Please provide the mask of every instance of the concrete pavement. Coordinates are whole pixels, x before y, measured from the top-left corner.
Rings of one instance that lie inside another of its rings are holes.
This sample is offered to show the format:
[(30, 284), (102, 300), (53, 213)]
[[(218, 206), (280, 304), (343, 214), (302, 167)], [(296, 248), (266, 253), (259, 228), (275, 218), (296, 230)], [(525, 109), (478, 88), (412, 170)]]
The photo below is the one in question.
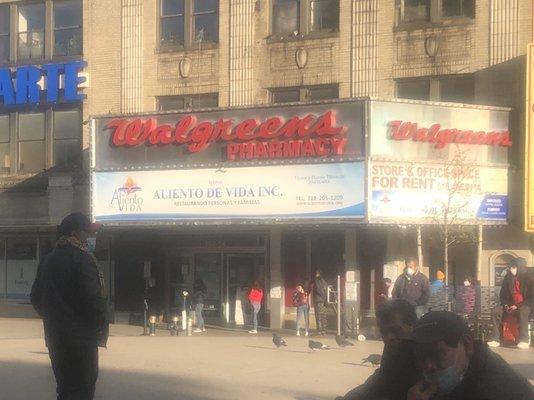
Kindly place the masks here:
[[(140, 337), (141, 328), (122, 325), (113, 325), (108, 349), (102, 350), (100, 354), (101, 367), (96, 398), (100, 400), (175, 399), (298, 399), (331, 399), (364, 381), (366, 377), (374, 371), (372, 367), (358, 365), (362, 358), (372, 353), (381, 353), (382, 343), (374, 341), (358, 342), (353, 348), (338, 349), (332, 337), (320, 340), (333, 347), (330, 351), (312, 352), (307, 348), (307, 339), (286, 335), (288, 348), (277, 349), (272, 345), (270, 334), (266, 333), (255, 336), (245, 333), (213, 330), (191, 337), (170, 337), (167, 332), (159, 331), (156, 337)], [(54, 400), (54, 383), (45, 346), (43, 342), (41, 325), (39, 320), (0, 319), (0, 376), (2, 397), (10, 400), (27, 399)], [(508, 349), (499, 349), (500, 353), (529, 379), (534, 380), (534, 351), (520, 351)]]

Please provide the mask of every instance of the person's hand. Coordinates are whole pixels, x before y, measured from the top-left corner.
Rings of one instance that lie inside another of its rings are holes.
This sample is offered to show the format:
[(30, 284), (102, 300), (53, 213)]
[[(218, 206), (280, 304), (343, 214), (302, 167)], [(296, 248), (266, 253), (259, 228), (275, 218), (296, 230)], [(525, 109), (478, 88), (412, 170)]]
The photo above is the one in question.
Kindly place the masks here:
[(519, 308), (515, 305), (513, 305), (509, 307), (509, 311), (513, 311), (518, 309)]
[(407, 400), (430, 400), (434, 394), (436, 394), (438, 387), (435, 383), (430, 384), (425, 381), (421, 381), (409, 389), (407, 396)]

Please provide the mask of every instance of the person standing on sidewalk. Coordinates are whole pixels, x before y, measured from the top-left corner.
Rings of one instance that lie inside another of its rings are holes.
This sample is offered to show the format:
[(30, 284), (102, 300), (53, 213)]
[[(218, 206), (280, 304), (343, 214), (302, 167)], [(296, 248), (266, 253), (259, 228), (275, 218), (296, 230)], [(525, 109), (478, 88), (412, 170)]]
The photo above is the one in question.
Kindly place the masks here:
[(305, 336), (309, 336), (309, 312), (308, 293), (304, 289), (302, 285), (298, 285), (294, 294), (293, 295), (293, 302), (297, 308), (296, 327), (296, 335), (300, 337), (300, 326), (299, 322), (304, 320), (305, 330)]
[(491, 347), (500, 347), (501, 326), (504, 313), (515, 314), (519, 317), (519, 339), (518, 348), (526, 350), (530, 348), (529, 339), (529, 331), (528, 327), (529, 321), (529, 316), (534, 307), (532, 295), (529, 291), (532, 290), (529, 286), (527, 277), (526, 262), (525, 258), (516, 258), (511, 262), (507, 273), (503, 281), (499, 295), (501, 304), (493, 309), (492, 313), (493, 327), (494, 329), (493, 340), (487, 344)]
[(45, 339), (57, 385), (57, 400), (93, 400), (98, 373), (98, 347), (106, 347), (108, 335), (107, 305), (105, 297), (103, 276), (98, 268), (95, 256), (92, 253), (95, 235), (101, 225), (91, 223), (87, 217), (80, 213), (73, 213), (64, 218), (58, 228), (60, 237), (53, 251), (40, 263), (31, 292), (31, 303), (43, 320)]
[(322, 276), (322, 272), (318, 269), (315, 274), (315, 279), (313, 283), (313, 300), (317, 327), (317, 331), (318, 335), (324, 336), (326, 333), (327, 320), (326, 313), (326, 307), (328, 291), (328, 285)]
[(197, 279), (194, 284), (193, 296), (193, 300), (195, 305), (195, 312), (197, 327), (194, 331), (195, 333), (206, 332), (203, 315), (203, 310), (205, 298), (207, 291), (207, 289), (202, 279)]
[(261, 304), (263, 297), (263, 290), (260, 285), (258, 281), (255, 281), (249, 293), (248, 298), (253, 308), (253, 329), (248, 332), (256, 335), (258, 333), (257, 328), (258, 330), (258, 314), (261, 308)]
[(425, 313), (430, 296), (430, 284), (428, 279), (424, 274), (419, 271), (418, 261), (414, 258), (409, 258), (406, 262), (406, 267), (403, 274), (398, 277), (395, 283), (392, 295), (394, 299), (402, 299), (407, 301), (415, 307), (415, 308), (418, 319)]

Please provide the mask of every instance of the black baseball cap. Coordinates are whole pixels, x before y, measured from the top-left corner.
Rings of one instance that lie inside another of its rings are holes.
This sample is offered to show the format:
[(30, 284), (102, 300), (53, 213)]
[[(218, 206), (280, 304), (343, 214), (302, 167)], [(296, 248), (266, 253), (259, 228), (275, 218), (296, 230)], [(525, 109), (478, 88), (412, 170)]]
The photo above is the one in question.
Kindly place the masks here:
[(82, 213), (76, 212), (68, 215), (64, 218), (58, 227), (58, 233), (61, 235), (69, 235), (75, 231), (85, 231), (90, 233), (94, 233), (98, 231), (102, 226), (102, 224), (92, 223), (87, 216)]
[(451, 336), (454, 336), (469, 333), (469, 328), (463, 319), (459, 316), (451, 312), (443, 311), (434, 311), (426, 314), (418, 320), (412, 333), (412, 339), (417, 343), (424, 344), (437, 342)]

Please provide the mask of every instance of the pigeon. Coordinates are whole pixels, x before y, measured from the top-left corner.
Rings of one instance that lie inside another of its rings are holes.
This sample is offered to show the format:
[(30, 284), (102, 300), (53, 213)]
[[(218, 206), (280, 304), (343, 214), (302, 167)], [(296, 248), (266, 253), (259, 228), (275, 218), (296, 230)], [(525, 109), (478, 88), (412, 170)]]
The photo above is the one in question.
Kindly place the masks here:
[(340, 347), (353, 346), (355, 345), (342, 336), (338, 335), (336, 335), (335, 340), (336, 338), (336, 342)]
[(309, 342), (308, 347), (313, 350), (319, 349), (322, 350), (329, 350), (330, 348), (329, 346), (317, 341), (309, 340)]
[(272, 340), (278, 349), (279, 348), (282, 346), (287, 346), (287, 344), (283, 338), (275, 333), (273, 333), (273, 338)]
[(362, 365), (366, 363), (370, 363), (372, 366), (376, 367), (380, 365), (382, 356), (379, 354), (372, 354), (362, 360)]

